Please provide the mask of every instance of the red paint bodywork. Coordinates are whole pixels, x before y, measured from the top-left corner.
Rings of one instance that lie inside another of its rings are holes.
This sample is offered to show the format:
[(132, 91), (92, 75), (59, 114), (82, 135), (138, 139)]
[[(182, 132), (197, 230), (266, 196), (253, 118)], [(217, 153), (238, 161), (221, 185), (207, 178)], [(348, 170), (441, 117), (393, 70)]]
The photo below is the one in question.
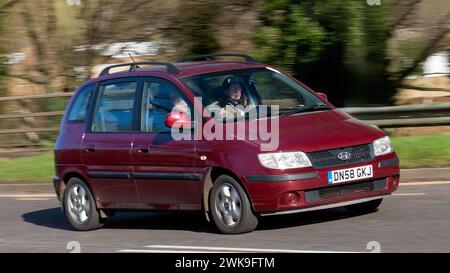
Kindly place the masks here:
[[(54, 182), (56, 191), (60, 195), (62, 186), (70, 177), (75, 176), (82, 178), (92, 190), (100, 209), (154, 209), (201, 210), (205, 178), (209, 170), (216, 168), (225, 171), (239, 179), (248, 195), (255, 211), (260, 213), (296, 209), (391, 193), (398, 188), (399, 165), (381, 168), (378, 162), (397, 157), (395, 153), (377, 157), (371, 162), (358, 165), (372, 164), (374, 173), (373, 179), (382, 178), (387, 180), (386, 189), (382, 192), (365, 193), (337, 200), (317, 202), (313, 204), (306, 204), (304, 191), (330, 186), (327, 182), (327, 172), (338, 168), (319, 169), (309, 168), (285, 170), (273, 170), (262, 167), (257, 158), (260, 148), (258, 141), (237, 140), (233, 141), (200, 141), (192, 140), (174, 141), (167, 135), (138, 132), (132, 133), (87, 133), (85, 123), (67, 123), (67, 112), (61, 123), (61, 130), (55, 146), (55, 161), (57, 178)], [(370, 143), (386, 135), (380, 130), (364, 123), (335, 108), (329, 102), (325, 101), (333, 109), (329, 111), (310, 112), (279, 118), (279, 151), (300, 151), (309, 152)], [(243, 62), (228, 62), (212, 61), (176, 64), (181, 73), (175, 75), (166, 72), (164, 68), (157, 66), (145, 71), (125, 72), (113, 74), (89, 80), (77, 89), (74, 98), (82, 88), (93, 83), (125, 77), (157, 77), (170, 81), (180, 89), (193, 104), (194, 98), (192, 93), (179, 79), (191, 75), (220, 71), (264, 67), (270, 67), (265, 65)], [(200, 175), (200, 180), (172, 179), (135, 179), (131, 177), (109, 179), (89, 177), (88, 171), (144, 173), (164, 173), (173, 174), (188, 173)], [(246, 176), (263, 175), (297, 174), (317, 171), (318, 178), (279, 182), (248, 182)], [(283, 204), (282, 195), (289, 192), (297, 192), (300, 198), (295, 204)], [(300, 82), (293, 79), (312, 93), (317, 94)], [(73, 103), (72, 99), (67, 109), (70, 109)], [(200, 156), (205, 156), (207, 160), (201, 160)], [(349, 168), (357, 165), (343, 167)]]

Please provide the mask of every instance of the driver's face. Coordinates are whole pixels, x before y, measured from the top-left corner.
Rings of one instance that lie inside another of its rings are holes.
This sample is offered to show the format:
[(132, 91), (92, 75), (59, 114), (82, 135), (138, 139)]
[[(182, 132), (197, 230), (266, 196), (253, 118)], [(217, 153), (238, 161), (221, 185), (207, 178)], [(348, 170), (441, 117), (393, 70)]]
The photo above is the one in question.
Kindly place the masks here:
[(228, 95), (230, 99), (235, 100), (235, 101), (240, 100), (242, 92), (242, 90), (240, 84), (235, 83), (231, 85), (228, 91)]

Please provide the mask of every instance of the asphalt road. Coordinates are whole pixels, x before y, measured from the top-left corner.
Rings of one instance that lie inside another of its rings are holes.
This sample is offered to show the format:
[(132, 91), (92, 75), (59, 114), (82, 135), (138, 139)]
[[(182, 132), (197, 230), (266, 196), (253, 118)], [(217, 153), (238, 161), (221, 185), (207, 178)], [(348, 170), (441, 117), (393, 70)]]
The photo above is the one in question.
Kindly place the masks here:
[(213, 226), (205, 221), (200, 213), (167, 214), (151, 213), (120, 213), (108, 220), (106, 226), (100, 230), (85, 232), (73, 231), (61, 211), (58, 203), (53, 194), (0, 194), (0, 252), (69, 252), (73, 251), (90, 252), (233, 252), (323, 252), (368, 252), (372, 250), (384, 252), (450, 252), (450, 182), (403, 183), (395, 194), (386, 198), (377, 212), (361, 215), (352, 215), (342, 208), (291, 215), (264, 217), (254, 232), (241, 235), (221, 235)]

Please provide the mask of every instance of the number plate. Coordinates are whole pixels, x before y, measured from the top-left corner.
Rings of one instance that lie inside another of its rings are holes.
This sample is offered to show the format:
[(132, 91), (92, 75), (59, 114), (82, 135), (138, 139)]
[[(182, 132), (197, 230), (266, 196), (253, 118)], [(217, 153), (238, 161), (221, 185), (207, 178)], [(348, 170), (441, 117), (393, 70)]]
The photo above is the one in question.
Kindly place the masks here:
[(358, 180), (366, 178), (370, 178), (373, 177), (373, 169), (372, 165), (365, 165), (367, 166), (363, 166), (345, 169), (333, 171), (329, 171), (328, 174), (328, 184), (332, 184), (350, 181)]

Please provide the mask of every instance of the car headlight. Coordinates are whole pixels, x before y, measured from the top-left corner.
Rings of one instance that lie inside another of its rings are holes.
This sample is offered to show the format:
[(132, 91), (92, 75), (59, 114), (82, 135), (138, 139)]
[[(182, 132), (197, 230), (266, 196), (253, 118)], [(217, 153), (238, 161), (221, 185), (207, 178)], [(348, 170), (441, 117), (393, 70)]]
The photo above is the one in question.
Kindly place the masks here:
[(393, 152), (394, 150), (391, 143), (390, 138), (387, 136), (384, 137), (376, 140), (373, 143), (374, 152), (375, 156), (379, 156), (387, 154)]
[(312, 165), (310, 161), (305, 153), (298, 151), (300, 152), (286, 152), (270, 153), (266, 153), (258, 154), (258, 158), (262, 166), (272, 169), (289, 169), (298, 168), (311, 167)]

